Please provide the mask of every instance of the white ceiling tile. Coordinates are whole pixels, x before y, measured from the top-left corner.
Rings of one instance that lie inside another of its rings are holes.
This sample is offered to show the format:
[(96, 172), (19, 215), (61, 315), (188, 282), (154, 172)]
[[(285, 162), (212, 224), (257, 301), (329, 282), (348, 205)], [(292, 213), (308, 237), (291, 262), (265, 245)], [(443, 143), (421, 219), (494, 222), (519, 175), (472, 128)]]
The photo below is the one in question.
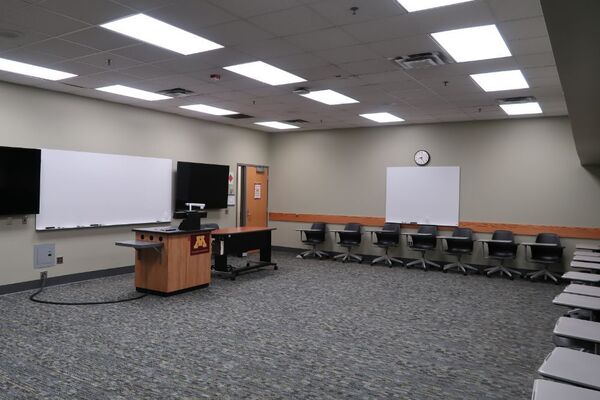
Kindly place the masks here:
[(95, 74), (83, 76), (79, 76), (65, 80), (63, 81), (68, 83), (73, 84), (87, 88), (94, 89), (100, 87), (120, 84), (125, 85), (136, 80), (135, 77), (125, 74), (110, 71), (108, 72), (103, 72)]
[(147, 44), (139, 44), (120, 48), (112, 51), (115, 54), (142, 62), (155, 62), (178, 58), (180, 55), (174, 52)]
[(65, 60), (64, 58), (56, 55), (35, 51), (24, 48), (17, 48), (15, 49), (6, 51), (1, 54), (2, 58), (6, 58), (12, 60), (21, 62), (28, 63), (39, 66), (47, 66)]
[(210, 36), (213, 40), (222, 45), (227, 47), (242, 44), (258, 42), (273, 38), (273, 35), (249, 23), (242, 20), (237, 20), (210, 27)]
[(548, 36), (542, 36), (533, 38), (516, 40), (512, 40), (508, 42), (508, 46), (513, 56), (521, 55), (526, 54), (534, 54), (552, 52), (551, 42)]
[(358, 45), (356, 46), (348, 46), (329, 49), (316, 52), (317, 55), (323, 59), (335, 64), (340, 64), (371, 59), (380, 58), (380, 55), (375, 52), (367, 45)]
[(308, 81), (306, 84), (299, 84), (304, 86), (308, 85), (310, 86), (312, 81), (317, 81), (327, 79), (331, 79), (339, 77), (347, 77), (347, 72), (339, 67), (329, 64), (325, 65), (297, 70), (290, 71), (302, 77)]
[(405, 36), (414, 36), (415, 32), (419, 30), (419, 22), (414, 18), (407, 14), (403, 15), (388, 17), (356, 24), (346, 25), (341, 27), (344, 31), (357, 39), (363, 43), (368, 43), (392, 39)]
[(307, 51), (315, 51), (329, 49), (334, 49), (339, 47), (355, 45), (360, 43), (355, 39), (337, 27), (328, 29), (310, 32), (286, 37), (286, 40)]
[(39, 7), (32, 6), (32, 7), (21, 8), (7, 13), (0, 16), (0, 21), (9, 23), (26, 28), (33, 31), (38, 32), (52, 36), (63, 34), (88, 27), (89, 25), (79, 21), (50, 12)]
[(394, 82), (401, 81), (411, 80), (410, 76), (405, 73), (405, 71), (398, 67), (394, 70), (388, 72), (372, 74), (364, 74), (359, 77), (360, 80), (366, 83), (382, 83), (386, 84)]
[(277, 36), (286, 36), (319, 30), (328, 28), (330, 25), (328, 21), (307, 7), (303, 6), (265, 14), (250, 18), (249, 21), (259, 26)]
[(129, 75), (134, 76), (140, 79), (154, 79), (165, 76), (170, 74), (168, 70), (149, 64), (148, 64), (127, 68), (120, 70), (120, 71)]
[(396, 58), (396, 57), (427, 52), (437, 51), (441, 51), (440, 48), (430, 35), (418, 35), (416, 36), (412, 36), (387, 40), (373, 42), (368, 44), (368, 46), (380, 55), (389, 58)]
[(295, 0), (254, 0), (250, 1), (246, 0), (209, 0), (214, 4), (226, 10), (231, 13), (240, 17), (246, 18), (258, 15), (291, 8), (298, 6), (300, 3)]
[[(279, 58), (275, 58), (268, 61), (271, 64), (279, 68), (289, 71), (289, 72), (300, 71), (317, 67), (326, 66), (330, 64), (329, 62), (311, 53), (301, 53)], [(315, 78), (300, 76), (303, 78), (309, 80)]]
[(100, 24), (114, 20), (132, 14), (132, 10), (107, 0), (53, 0), (40, 3), (40, 7), (53, 12), (60, 14), (91, 24)]
[(532, 17), (542, 16), (543, 12), (541, 7), (540, 0), (487, 0), (494, 14), (499, 21), (502, 21)]
[(51, 68), (78, 75), (80, 76), (93, 74), (101, 72), (106, 70), (106, 69), (76, 61), (72, 61), (68, 60), (68, 61), (59, 62), (51, 65)]
[[(405, 13), (404, 9), (394, 0), (389, 1), (355, 0), (351, 1), (345, 0), (323, 0), (313, 2), (308, 6), (322, 16), (326, 18), (333, 24), (337, 26), (367, 21), (379, 18), (382, 18)], [(356, 11), (351, 10), (352, 7), (359, 7)]]
[(133, 60), (108, 52), (101, 52), (103, 53), (97, 53), (89, 56), (81, 57), (76, 60), (82, 62), (101, 68), (112, 69), (117, 69), (128, 68), (140, 65), (140, 62)]
[(12, 11), (29, 6), (30, 6), (30, 4), (24, 1), (20, 0), (3, 0), (0, 4), (0, 15), (2, 15), (8, 12)]
[(52, 39), (28, 46), (26, 47), (28, 49), (58, 56), (68, 59), (89, 55), (98, 52), (98, 50), (85, 46), (82, 46), (74, 43), (59, 39)]
[(549, 36), (546, 27), (545, 22), (543, 17), (535, 17), (533, 18), (529, 18), (509, 21), (498, 24), (498, 28), (503, 38), (507, 41), (518, 39), (526, 39), (545, 36)]
[(165, 6), (172, 2), (172, 0), (111, 0), (112, 2), (132, 9), (132, 10), (141, 11), (141, 12)]
[(211, 65), (205, 61), (206, 57), (204, 53), (192, 54), (194, 55), (176, 57), (172, 59), (167, 60), (154, 63), (152, 64), (167, 71), (171, 74), (175, 74), (193, 72), (204, 70), (211, 67)]
[(216, 40), (209, 35), (210, 30), (205, 28), (212, 26), (235, 20), (235, 16), (216, 6), (211, 4), (206, 1), (192, 0), (171, 0), (166, 6), (148, 11), (146, 14), (155, 18), (211, 40)]
[(533, 67), (548, 66), (556, 64), (553, 53), (551, 51), (546, 53), (532, 54), (519, 55), (515, 56), (515, 60), (516, 59), (520, 67), (524, 68)]
[(106, 29), (98, 27), (92, 27), (87, 29), (81, 30), (61, 37), (62, 39), (97, 49), (102, 51), (106, 51), (139, 44), (140, 42), (120, 34), (115, 33)]
[(378, 59), (367, 60), (341, 64), (339, 67), (351, 74), (356, 75), (360, 75), (378, 73), (391, 72), (395, 71), (398, 67), (388, 60), (384, 58), (376, 58)]
[(277, 38), (265, 40), (242, 44), (231, 47), (235, 51), (240, 51), (249, 55), (258, 60), (264, 60), (302, 53), (305, 52), (285, 39)]
[(197, 93), (201, 89), (206, 87), (206, 82), (181, 74), (176, 75), (171, 75), (165, 76), (155, 79), (150, 79), (136, 82), (136, 88), (153, 92), (175, 88), (179, 87), (193, 91)]
[(16, 25), (5, 22), (0, 22), (0, 52), (19, 47), (31, 44), (48, 39), (50, 37), (44, 34), (25, 29)]

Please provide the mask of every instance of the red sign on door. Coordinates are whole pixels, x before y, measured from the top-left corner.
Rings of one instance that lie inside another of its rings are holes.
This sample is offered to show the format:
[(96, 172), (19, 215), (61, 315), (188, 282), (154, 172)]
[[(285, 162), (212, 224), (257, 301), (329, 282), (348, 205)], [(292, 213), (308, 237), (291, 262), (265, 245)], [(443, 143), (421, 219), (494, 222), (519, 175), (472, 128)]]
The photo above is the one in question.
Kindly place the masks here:
[(195, 235), (191, 235), (190, 240), (190, 255), (195, 255), (209, 252), (210, 248), (209, 236), (206, 234), (197, 234)]

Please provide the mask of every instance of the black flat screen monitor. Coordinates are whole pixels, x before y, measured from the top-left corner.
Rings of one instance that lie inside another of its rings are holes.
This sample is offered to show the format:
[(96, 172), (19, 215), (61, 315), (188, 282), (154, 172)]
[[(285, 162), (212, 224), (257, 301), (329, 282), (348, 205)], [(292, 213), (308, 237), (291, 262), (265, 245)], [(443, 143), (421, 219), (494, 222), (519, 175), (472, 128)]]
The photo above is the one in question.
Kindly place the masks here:
[(206, 209), (214, 209), (227, 208), (228, 186), (229, 166), (225, 165), (203, 164), (201, 163), (177, 162), (176, 195), (175, 210), (186, 210), (185, 203), (204, 203)]
[(41, 150), (37, 149), (14, 148), (10, 147), (0, 147), (0, 215), (14, 215), (35, 214), (39, 214), (40, 198), (40, 178)]

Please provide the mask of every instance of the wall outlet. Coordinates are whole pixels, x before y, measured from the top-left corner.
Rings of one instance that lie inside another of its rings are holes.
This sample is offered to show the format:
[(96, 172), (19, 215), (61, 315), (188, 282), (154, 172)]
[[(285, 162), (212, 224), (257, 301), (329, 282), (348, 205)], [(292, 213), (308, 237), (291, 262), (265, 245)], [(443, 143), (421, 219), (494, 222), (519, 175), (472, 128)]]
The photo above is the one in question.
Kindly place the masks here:
[(64, 260), (62, 256), (58, 256), (60, 257), (57, 257), (56, 262), (58, 264), (63, 264)]
[(40, 274), (40, 280), (44, 280), (47, 279), (48, 272), (46, 271), (41, 271)]

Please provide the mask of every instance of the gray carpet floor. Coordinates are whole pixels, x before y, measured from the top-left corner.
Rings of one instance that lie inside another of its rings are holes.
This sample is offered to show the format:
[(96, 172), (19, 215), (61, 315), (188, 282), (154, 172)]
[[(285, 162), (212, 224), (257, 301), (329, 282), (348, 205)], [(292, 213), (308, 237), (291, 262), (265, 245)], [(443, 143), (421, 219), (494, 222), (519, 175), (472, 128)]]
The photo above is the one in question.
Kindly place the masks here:
[[(529, 399), (537, 368), (553, 347), (551, 337), (552, 326), (564, 310), (551, 304), (552, 298), (562, 290), (562, 286), (505, 279), (376, 266), (296, 259), (290, 253), (274, 252), (274, 258), (281, 266), (277, 272), (271, 268), (241, 276), (235, 281), (215, 278), (211, 287), (167, 298), (150, 296), (135, 302), (98, 306), (57, 306), (36, 304), (28, 300), (29, 292), (0, 296), (0, 398), (5, 399), (431, 399)], [(104, 300), (135, 295), (130, 274), (47, 288), (40, 298), (63, 301)]]

